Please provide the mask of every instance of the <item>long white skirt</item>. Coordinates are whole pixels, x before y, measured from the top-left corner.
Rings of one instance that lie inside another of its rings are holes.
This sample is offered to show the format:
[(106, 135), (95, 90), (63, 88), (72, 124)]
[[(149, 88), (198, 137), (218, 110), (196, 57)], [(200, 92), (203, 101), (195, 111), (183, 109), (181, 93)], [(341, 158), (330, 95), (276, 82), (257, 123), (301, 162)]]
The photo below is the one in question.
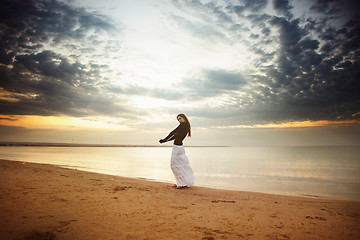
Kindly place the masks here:
[(174, 145), (173, 148), (171, 158), (171, 168), (175, 177), (177, 185), (178, 186), (186, 186), (190, 187), (190, 186), (194, 185), (194, 177), (192, 169), (189, 163), (189, 161), (186, 155), (185, 154), (185, 150), (184, 146), (182, 146)]

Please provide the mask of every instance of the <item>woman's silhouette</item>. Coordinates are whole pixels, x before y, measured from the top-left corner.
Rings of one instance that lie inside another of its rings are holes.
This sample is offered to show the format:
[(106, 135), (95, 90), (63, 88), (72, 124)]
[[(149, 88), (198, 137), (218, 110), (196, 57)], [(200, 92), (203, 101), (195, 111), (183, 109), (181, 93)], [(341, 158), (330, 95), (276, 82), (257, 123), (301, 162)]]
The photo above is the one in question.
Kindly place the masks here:
[(191, 138), (191, 126), (189, 120), (184, 114), (180, 114), (176, 117), (180, 124), (177, 128), (170, 132), (168, 136), (158, 142), (163, 143), (169, 141), (174, 140), (174, 143), (171, 158), (171, 168), (175, 177), (176, 181), (175, 187), (178, 188), (191, 187), (194, 183), (194, 177), (192, 169), (190, 165), (187, 157), (185, 153), (185, 149), (182, 142), (187, 135)]

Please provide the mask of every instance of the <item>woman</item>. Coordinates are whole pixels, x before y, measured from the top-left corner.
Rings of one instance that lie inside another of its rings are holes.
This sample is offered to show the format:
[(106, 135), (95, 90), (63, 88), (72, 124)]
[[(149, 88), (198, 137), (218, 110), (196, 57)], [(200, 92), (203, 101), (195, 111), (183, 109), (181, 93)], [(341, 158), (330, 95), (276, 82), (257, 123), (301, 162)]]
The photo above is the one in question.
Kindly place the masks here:
[(191, 126), (189, 121), (184, 114), (179, 114), (176, 119), (179, 121), (180, 125), (175, 129), (165, 138), (160, 140), (159, 142), (162, 143), (169, 141), (174, 140), (174, 143), (171, 158), (171, 168), (175, 177), (176, 181), (175, 187), (178, 189), (192, 186), (194, 183), (194, 177), (192, 169), (190, 165), (187, 157), (185, 154), (185, 150), (182, 142), (187, 135), (191, 138)]

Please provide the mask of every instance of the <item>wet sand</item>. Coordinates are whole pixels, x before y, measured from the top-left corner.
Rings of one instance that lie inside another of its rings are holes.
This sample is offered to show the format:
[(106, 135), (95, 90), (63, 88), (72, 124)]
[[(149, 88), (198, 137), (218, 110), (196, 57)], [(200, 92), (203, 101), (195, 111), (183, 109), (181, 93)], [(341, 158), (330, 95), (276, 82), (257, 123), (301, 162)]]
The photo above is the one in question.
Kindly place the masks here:
[(37, 164), (0, 160), (0, 239), (30, 240), (73, 239), (101, 240), (116, 239), (255, 239), (337, 239), (360, 239), (360, 202), (285, 196), (248, 192), (221, 190), (198, 187), (182, 189), (174, 189), (171, 184), (86, 172), (42, 164)]

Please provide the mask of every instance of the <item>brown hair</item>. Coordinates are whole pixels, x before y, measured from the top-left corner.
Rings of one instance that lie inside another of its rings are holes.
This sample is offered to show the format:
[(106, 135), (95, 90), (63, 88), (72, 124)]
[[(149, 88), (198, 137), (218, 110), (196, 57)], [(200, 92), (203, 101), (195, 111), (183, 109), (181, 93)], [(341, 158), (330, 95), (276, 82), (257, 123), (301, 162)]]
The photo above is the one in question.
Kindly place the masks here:
[(185, 120), (188, 125), (189, 129), (188, 136), (191, 137), (191, 125), (188, 119), (185, 115), (186, 114), (178, 114), (177, 117), (179, 117), (179, 116), (185, 119)]

